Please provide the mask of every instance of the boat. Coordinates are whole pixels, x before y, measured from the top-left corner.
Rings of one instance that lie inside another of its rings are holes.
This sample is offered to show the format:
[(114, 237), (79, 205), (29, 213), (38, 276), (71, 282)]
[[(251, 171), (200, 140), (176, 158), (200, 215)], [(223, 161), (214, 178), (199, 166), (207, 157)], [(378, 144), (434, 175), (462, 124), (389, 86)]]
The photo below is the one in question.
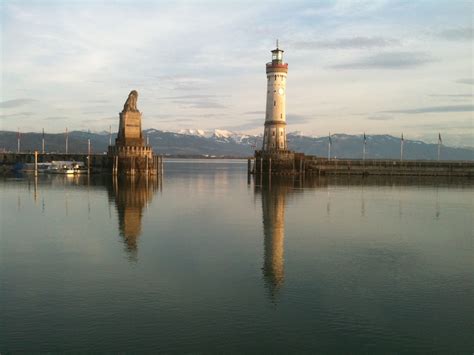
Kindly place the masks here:
[(52, 174), (65, 174), (69, 175), (87, 173), (87, 170), (83, 162), (69, 161), (52, 161), (50, 167), (45, 171)]

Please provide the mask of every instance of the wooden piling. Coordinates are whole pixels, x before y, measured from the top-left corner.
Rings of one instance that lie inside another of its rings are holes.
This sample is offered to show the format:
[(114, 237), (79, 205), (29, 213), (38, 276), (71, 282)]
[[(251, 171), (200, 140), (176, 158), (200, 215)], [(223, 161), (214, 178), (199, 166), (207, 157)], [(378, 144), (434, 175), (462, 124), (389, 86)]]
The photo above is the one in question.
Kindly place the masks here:
[(248, 175), (252, 174), (251, 173), (251, 158), (248, 158), (247, 171)]
[(36, 177), (38, 174), (38, 153), (35, 149), (34, 154), (34, 176)]
[(89, 175), (90, 173), (90, 158), (91, 150), (90, 137), (88, 140), (88, 154), (87, 158), (88, 162), (88, 168), (87, 166), (88, 172)]

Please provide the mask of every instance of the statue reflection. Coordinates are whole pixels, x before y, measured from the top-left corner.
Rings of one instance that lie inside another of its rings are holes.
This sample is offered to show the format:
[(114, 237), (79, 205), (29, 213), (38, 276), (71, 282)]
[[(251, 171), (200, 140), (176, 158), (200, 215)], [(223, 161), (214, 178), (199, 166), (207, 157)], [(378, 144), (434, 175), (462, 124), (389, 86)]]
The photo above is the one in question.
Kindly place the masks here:
[(301, 187), (312, 187), (316, 186), (318, 182), (313, 179), (302, 180), (292, 176), (272, 176), (271, 179), (262, 179), (261, 185), (255, 184), (255, 194), (261, 194), (264, 242), (263, 275), (264, 282), (272, 302), (275, 302), (279, 291), (283, 285), (285, 276), (284, 267), (285, 220), (285, 209), (289, 198), (302, 190)]
[(138, 239), (142, 232), (141, 226), (142, 224), (143, 211), (151, 201), (153, 196), (158, 188), (158, 180), (156, 176), (121, 176), (115, 178), (109, 191), (109, 196), (110, 200), (114, 200), (118, 215), (120, 233), (125, 245), (125, 248), (129, 256), (130, 260), (135, 261), (137, 260)]

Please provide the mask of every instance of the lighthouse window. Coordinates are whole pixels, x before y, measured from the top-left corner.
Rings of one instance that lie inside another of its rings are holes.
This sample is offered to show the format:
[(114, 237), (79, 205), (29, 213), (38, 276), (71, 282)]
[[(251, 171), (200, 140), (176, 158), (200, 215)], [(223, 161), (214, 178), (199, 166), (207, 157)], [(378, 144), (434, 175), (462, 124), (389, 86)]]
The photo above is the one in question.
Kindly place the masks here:
[(276, 106), (276, 101), (274, 101), (274, 106)]
[(283, 131), (280, 131), (280, 136), (282, 136), (283, 135)]
[(275, 81), (277, 79), (277, 75), (275, 75), (274, 77)]
[(273, 131), (272, 134), (272, 136), (275, 136), (275, 131)]
[(282, 118), (282, 112), (280, 115), (280, 118)]

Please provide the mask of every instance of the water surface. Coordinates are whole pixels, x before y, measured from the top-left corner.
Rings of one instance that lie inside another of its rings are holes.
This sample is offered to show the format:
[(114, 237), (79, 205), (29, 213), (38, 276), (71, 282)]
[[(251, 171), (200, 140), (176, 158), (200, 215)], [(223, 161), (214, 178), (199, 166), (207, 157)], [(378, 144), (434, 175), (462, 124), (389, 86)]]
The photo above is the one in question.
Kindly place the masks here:
[(173, 352), (413, 352), (473, 353), (474, 309), (473, 182), (464, 180), (401, 178), (282, 178), (247, 180), (245, 161), (167, 161), (164, 179), (114, 179), (110, 176), (74, 177), (52, 176), (5, 178), (0, 181), (0, 351), (150, 351)]

